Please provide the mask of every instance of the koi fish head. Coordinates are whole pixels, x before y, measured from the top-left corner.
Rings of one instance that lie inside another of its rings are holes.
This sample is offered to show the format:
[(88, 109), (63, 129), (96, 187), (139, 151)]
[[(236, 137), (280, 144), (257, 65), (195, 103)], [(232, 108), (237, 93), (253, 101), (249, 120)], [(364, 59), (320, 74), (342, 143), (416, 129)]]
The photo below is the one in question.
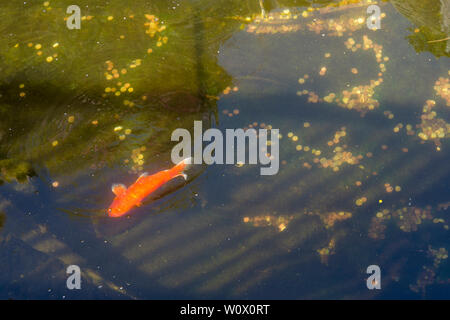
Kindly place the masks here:
[(116, 196), (109, 208), (108, 207), (107, 212), (108, 216), (113, 217), (119, 217), (123, 215), (129, 210), (130, 210), (133, 205), (134, 204), (129, 203), (129, 202), (125, 196), (127, 188), (122, 184), (114, 184), (112, 187), (112, 191)]
[(107, 212), (108, 216), (113, 217), (119, 217), (126, 213), (127, 210), (125, 208), (121, 208), (124, 207), (119, 203), (121, 202), (116, 200), (118, 199), (116, 198), (111, 205), (107, 210)]

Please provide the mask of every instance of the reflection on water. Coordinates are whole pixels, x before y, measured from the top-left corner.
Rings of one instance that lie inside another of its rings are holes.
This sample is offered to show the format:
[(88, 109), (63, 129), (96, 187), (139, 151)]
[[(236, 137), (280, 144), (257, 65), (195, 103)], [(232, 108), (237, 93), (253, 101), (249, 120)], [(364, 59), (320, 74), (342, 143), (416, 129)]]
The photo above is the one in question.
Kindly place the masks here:
[[(449, 18), (446, 0), (378, 2), (382, 10), (381, 29), (373, 32), (366, 27), (368, 1), (227, 1), (223, 3), (207, 1), (184, 1), (125, 4), (121, 2), (81, 4), (81, 30), (68, 30), (65, 23), (68, 1), (33, 3), (10, 1), (0, 5), (0, 27), (5, 39), (0, 42), (0, 267), (0, 298), (448, 298), (450, 279), (448, 263), (450, 112)], [(171, 134), (177, 127), (193, 131), (194, 120), (203, 120), (203, 128), (280, 128), (280, 173), (261, 177), (257, 167), (240, 163), (235, 165), (195, 166), (186, 185), (172, 181), (123, 218), (109, 219), (104, 212), (114, 197), (110, 187), (114, 183), (132, 184), (142, 172), (153, 173), (170, 168)], [(84, 289), (75, 292), (65, 289), (66, 267), (72, 263), (81, 266)], [(366, 267), (374, 263), (382, 269), (382, 291), (365, 288)]]

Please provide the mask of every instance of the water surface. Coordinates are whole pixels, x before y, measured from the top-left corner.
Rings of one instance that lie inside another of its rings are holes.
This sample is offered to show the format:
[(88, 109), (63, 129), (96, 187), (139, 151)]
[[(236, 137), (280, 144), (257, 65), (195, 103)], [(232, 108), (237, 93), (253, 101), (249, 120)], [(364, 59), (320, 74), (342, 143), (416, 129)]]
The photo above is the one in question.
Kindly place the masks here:
[[(447, 1), (391, 1), (378, 3), (383, 13), (380, 30), (372, 31), (365, 24), (367, 1), (134, 1), (132, 5), (117, 1), (78, 1), (82, 13), (81, 30), (68, 30), (64, 20), (70, 1), (29, 3), (17, 0), (0, 4), (0, 182), (0, 297), (51, 299), (171, 299), (175, 298), (274, 299), (449, 298), (450, 269), (448, 259), (449, 240), (450, 114), (449, 14)], [(178, 127), (193, 130), (194, 120), (203, 120), (203, 128), (280, 128), (280, 171), (274, 176), (260, 176), (259, 165), (197, 165), (186, 182), (177, 178), (122, 219), (107, 218), (105, 210), (113, 199), (112, 183), (132, 184), (142, 172), (153, 173), (171, 167), (171, 132)], [(82, 269), (82, 290), (67, 290), (65, 269), (74, 263)], [(366, 289), (366, 267), (379, 264), (382, 272), (382, 290)]]

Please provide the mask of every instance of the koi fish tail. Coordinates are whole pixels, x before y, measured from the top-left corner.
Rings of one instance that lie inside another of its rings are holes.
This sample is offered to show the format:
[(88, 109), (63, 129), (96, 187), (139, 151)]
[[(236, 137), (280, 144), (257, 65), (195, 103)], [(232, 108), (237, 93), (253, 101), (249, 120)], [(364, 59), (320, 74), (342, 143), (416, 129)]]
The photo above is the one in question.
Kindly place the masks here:
[(187, 176), (185, 173), (185, 172), (190, 166), (193, 162), (192, 156), (187, 158), (181, 161), (170, 170), (173, 172), (173, 177), (181, 176), (186, 180), (187, 180)]

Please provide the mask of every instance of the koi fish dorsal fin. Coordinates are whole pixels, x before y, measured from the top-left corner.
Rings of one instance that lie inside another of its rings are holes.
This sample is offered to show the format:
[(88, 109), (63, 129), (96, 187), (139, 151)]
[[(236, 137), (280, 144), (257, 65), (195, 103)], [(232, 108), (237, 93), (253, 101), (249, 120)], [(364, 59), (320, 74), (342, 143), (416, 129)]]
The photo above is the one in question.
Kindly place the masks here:
[(112, 192), (117, 196), (119, 196), (124, 193), (127, 189), (125, 185), (123, 184), (113, 184), (111, 190), (112, 188)]
[(147, 172), (143, 172), (138, 178), (136, 181), (137, 182), (141, 180), (143, 178), (147, 177), (148, 175), (148, 173)]

